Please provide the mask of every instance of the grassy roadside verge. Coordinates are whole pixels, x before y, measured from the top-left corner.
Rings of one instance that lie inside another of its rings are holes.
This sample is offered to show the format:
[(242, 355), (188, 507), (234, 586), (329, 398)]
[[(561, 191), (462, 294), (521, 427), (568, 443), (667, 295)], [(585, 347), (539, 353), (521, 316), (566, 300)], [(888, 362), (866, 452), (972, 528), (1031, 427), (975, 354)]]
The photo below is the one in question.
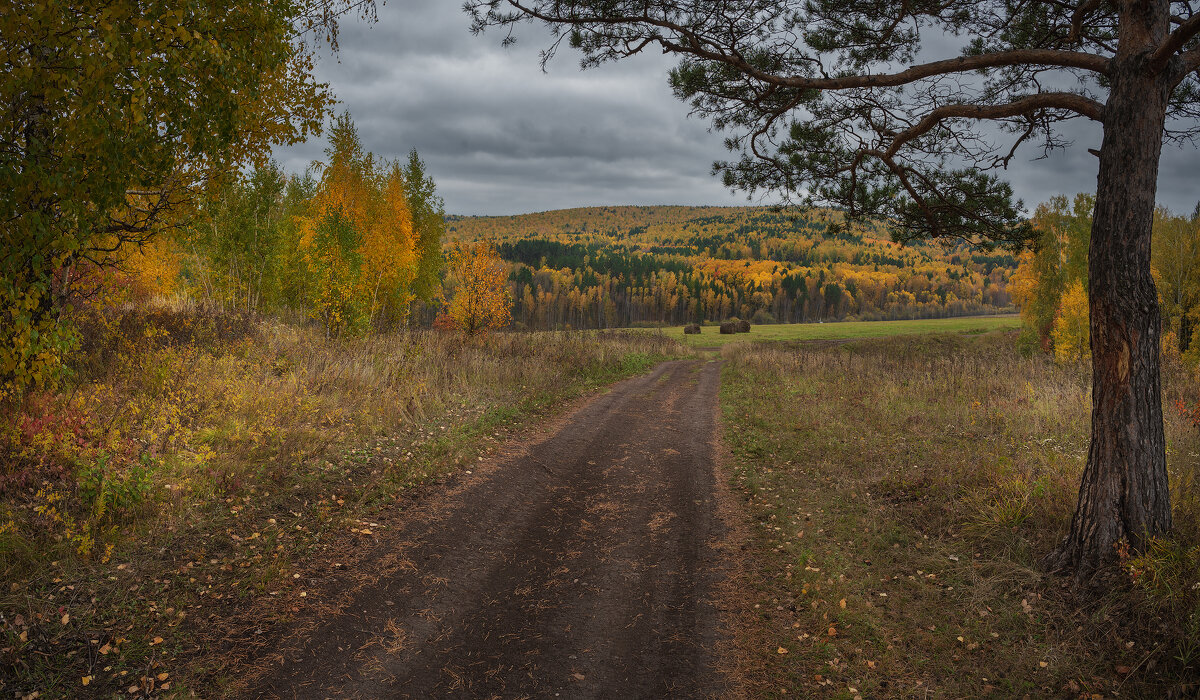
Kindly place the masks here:
[(230, 620), (269, 625), (305, 614), (312, 601), (309, 561), (335, 552), (346, 558), (371, 544), (391, 503), (488, 453), (505, 438), (582, 394), (640, 372), (681, 351), (680, 345), (659, 336), (623, 333), (498, 334), (470, 341), (435, 333), (401, 334), (334, 343), (302, 329), (275, 324), (226, 325), (166, 316), (117, 321), (88, 346), (75, 385), (28, 405), (9, 438), (0, 508), (0, 691), (18, 697), (143, 697), (195, 691), (208, 696), (220, 684), (217, 640), (230, 638)]
[[(1087, 449), (1088, 383), (1083, 371), (1016, 354), (1009, 333), (976, 336), (942, 335), (820, 345), (743, 344), (727, 346), (721, 399), (726, 443), (732, 453), (730, 480), (752, 524), (742, 656), (755, 697), (1185, 697), (1197, 692), (1196, 493), (1187, 487), (1196, 471), (1200, 440), (1189, 422), (1168, 411), (1167, 431), (1178, 539), (1147, 558), (1127, 562), (1128, 574), (1109, 595), (1083, 599), (1037, 569), (1037, 561), (1064, 533)], [(1168, 380), (1165, 399), (1170, 406), (1179, 387)]]

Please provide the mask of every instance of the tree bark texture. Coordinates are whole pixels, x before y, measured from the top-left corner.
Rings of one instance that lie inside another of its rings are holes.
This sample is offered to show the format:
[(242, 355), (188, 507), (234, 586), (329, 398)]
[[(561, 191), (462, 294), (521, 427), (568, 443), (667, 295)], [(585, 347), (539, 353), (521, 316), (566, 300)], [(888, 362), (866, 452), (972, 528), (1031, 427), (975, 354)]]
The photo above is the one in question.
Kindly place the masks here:
[[(1148, 69), (1145, 51), (1123, 51), (1113, 63), (1111, 91), (1104, 115), (1105, 124), (1090, 245), (1088, 283), (1093, 377), (1091, 442), (1076, 510), (1067, 536), (1046, 562), (1051, 570), (1071, 571), (1082, 582), (1116, 559), (1119, 545), (1127, 543), (1131, 551), (1142, 551), (1148, 539), (1171, 530), (1171, 513), (1163, 428), (1159, 360), (1161, 323), (1156, 288), (1151, 273), (1151, 236), (1161, 142), (1170, 88), (1161, 72)], [(1142, 26), (1122, 29), (1122, 49), (1131, 44), (1152, 45), (1168, 27), (1165, 12), (1135, 19)]]

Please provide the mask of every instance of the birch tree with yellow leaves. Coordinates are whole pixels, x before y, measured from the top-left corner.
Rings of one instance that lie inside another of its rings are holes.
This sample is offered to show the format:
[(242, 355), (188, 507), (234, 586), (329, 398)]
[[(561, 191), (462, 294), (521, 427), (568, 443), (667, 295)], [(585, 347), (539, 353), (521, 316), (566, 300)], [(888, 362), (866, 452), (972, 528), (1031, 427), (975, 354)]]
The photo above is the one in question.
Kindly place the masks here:
[(405, 192), (403, 172), (397, 163), (384, 163), (363, 149), (350, 114), (341, 114), (332, 125), (326, 163), (318, 164), (322, 176), (304, 215), (298, 220), (299, 245), (308, 274), (307, 302), (311, 316), (322, 322), (329, 337), (364, 331), (383, 321), (402, 323), (407, 315), (419, 266), (420, 252)]

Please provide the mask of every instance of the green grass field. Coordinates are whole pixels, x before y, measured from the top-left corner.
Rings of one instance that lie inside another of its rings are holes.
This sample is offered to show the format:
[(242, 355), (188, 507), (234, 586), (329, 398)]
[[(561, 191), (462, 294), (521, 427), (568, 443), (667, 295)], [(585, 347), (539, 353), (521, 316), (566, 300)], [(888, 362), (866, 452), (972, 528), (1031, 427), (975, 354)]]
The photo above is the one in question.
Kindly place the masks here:
[(729, 342), (767, 341), (835, 340), (946, 332), (973, 333), (1020, 327), (1020, 317), (1015, 315), (963, 317), (939, 319), (888, 321), (758, 325), (752, 327), (749, 333), (729, 335), (720, 335), (718, 326), (704, 326), (700, 335), (684, 335), (682, 326), (662, 329), (667, 336), (681, 340), (694, 347), (719, 347)]

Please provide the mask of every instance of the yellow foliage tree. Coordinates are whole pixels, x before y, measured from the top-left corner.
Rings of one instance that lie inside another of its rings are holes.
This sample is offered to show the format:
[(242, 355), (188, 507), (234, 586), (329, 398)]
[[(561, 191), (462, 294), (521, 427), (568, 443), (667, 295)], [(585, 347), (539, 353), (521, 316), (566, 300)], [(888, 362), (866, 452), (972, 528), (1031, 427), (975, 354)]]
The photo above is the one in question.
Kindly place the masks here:
[(507, 268), (493, 245), (484, 242), (454, 244), (449, 253), (449, 269), (455, 289), (447, 308), (446, 313), (452, 323), (468, 335), (491, 329), (505, 328), (511, 320), (512, 298), (507, 282), (508, 276)]
[(389, 314), (392, 321), (404, 321), (413, 296), (412, 287), (417, 271), (417, 251), (412, 219), (406, 200), (402, 172), (395, 163), (383, 172), (371, 153), (364, 154), (354, 126), (348, 114), (341, 115), (332, 127), (328, 163), (322, 166), (322, 178), (305, 215), (298, 220), (299, 244), (308, 272), (310, 314), (324, 323), (328, 336), (371, 326), (382, 314)]
[(177, 290), (181, 266), (181, 255), (174, 239), (167, 236), (159, 236), (130, 252), (125, 262), (126, 271), (130, 278), (134, 298), (146, 298), (169, 295)]
[(1055, 358), (1062, 363), (1078, 362), (1090, 357), (1090, 341), (1089, 330), (1088, 297), (1081, 280), (1076, 280), (1069, 284), (1062, 297), (1059, 312), (1054, 320), (1052, 334)]

